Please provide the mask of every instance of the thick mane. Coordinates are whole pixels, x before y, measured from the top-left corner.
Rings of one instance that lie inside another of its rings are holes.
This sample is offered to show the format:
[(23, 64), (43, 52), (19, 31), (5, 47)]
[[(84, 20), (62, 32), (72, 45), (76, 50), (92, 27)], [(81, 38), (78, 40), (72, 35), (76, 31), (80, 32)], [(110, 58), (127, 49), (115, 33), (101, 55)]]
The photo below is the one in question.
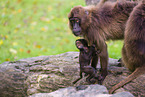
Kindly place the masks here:
[(124, 34), (126, 22), (130, 14), (133, 9), (137, 4), (138, 3), (132, 2), (116, 2), (114, 3), (110, 2), (106, 2), (105, 4), (100, 7), (96, 6), (88, 6), (83, 8), (89, 12), (90, 22), (91, 20), (90, 24), (86, 23), (85, 25), (88, 25), (84, 32), (83, 33), (84, 38), (88, 41), (91, 46), (94, 42), (101, 50), (102, 45), (105, 45), (105, 40), (109, 40), (110, 39), (114, 40), (118, 39), (122, 39), (124, 38)]
[[(113, 3), (106, 2), (103, 6), (99, 8), (96, 6), (91, 6), (91, 19), (92, 23), (89, 25), (91, 30), (93, 31), (89, 31), (89, 33), (94, 33), (93, 34), (89, 34), (95, 37), (94, 39), (92, 36), (91, 38), (95, 40), (96, 37), (97, 41), (99, 36), (100, 39), (100, 35), (102, 39), (107, 40), (110, 38), (111, 39), (123, 39), (124, 37), (125, 24), (130, 14), (130, 13), (133, 9), (133, 7), (137, 5), (137, 3), (131, 2), (118, 2), (111, 4)], [(95, 34), (96, 34), (98, 35), (94, 35)], [(90, 8), (89, 6), (88, 8)]]

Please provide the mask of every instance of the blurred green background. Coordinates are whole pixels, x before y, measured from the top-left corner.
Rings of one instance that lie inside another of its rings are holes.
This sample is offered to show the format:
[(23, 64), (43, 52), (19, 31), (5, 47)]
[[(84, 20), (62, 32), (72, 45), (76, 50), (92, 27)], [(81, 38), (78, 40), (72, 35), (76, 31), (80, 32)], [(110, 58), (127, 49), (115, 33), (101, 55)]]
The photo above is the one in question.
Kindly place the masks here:
[[(85, 6), (85, 0), (0, 0), (0, 63), (7, 61), (12, 61), (24, 58), (39, 56), (44, 55), (54, 55), (67, 52), (70, 51), (78, 51), (75, 46), (75, 41), (77, 38), (73, 35), (69, 29), (68, 24), (68, 20), (67, 16), (73, 6), (80, 5)], [(119, 58), (121, 57), (121, 53), (122, 41), (111, 41), (107, 42), (108, 45), (109, 57), (114, 58)]]

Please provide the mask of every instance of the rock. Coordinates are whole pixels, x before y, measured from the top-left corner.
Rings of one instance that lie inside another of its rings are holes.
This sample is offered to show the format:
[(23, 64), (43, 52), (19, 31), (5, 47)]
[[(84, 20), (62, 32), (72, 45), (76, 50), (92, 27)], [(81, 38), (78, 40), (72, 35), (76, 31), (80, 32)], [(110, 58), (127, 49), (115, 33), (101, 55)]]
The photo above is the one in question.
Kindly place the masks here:
[(0, 96), (3, 97), (22, 97), (27, 96), (27, 92), (26, 94), (27, 89), (27, 85), (25, 83), (26, 78), (27, 78), (26, 74), (22, 71), (20, 71), (16, 69), (17, 65), (13, 65), (13, 64), (9, 62), (4, 62), (6, 63), (0, 64)]
[[(74, 87), (83, 85), (89, 85), (86, 81), (86, 77), (83, 78), (74, 85), (71, 83), (78, 78), (79, 78), (79, 68), (78, 57), (79, 53), (77, 52), (67, 52), (67, 53), (56, 55), (46, 56), (42, 56), (24, 59), (19, 60), (14, 62), (6, 62), (2, 64), (0, 64), (0, 91), (1, 97), (20, 97), (29, 96), (38, 93), (49, 93), (57, 90), (61, 88), (72, 87)], [(107, 89), (109, 89), (116, 84), (128, 76), (130, 73), (127, 68), (123, 67), (118, 67), (118, 60), (114, 59), (109, 59), (109, 65), (108, 67), (109, 71), (109, 75), (108, 75), (103, 83), (103, 85), (107, 87)], [(138, 96), (145, 96), (145, 84), (144, 79), (145, 81), (145, 75), (140, 76), (124, 86), (123, 87), (123, 88), (116, 90), (120, 92), (125, 91), (131, 92), (133, 95)], [(76, 88), (80, 90), (82, 89), (86, 89), (86, 87), (85, 86), (83, 87), (78, 87)], [(98, 64), (97, 69), (101, 66)]]
[[(101, 1), (99, 0), (85, 0), (87, 6), (88, 5), (96, 5)], [(114, 2), (118, 0), (106, 0), (109, 1)], [(128, 0), (128, 1), (129, 1), (130, 0)]]
[(119, 92), (115, 94), (110, 97), (135, 97), (129, 92)]
[[(131, 93), (127, 92), (124, 92), (113, 94), (114, 95), (108, 94), (108, 91), (106, 87), (101, 85), (97, 85), (97, 84), (95, 85), (85, 85), (79, 86), (80, 89), (77, 88), (79, 87), (70, 87), (62, 89), (60, 89), (56, 91), (49, 93), (41, 93), (35, 94), (33, 95), (28, 97), (134, 97)], [(85, 89), (82, 89), (83, 88)]]

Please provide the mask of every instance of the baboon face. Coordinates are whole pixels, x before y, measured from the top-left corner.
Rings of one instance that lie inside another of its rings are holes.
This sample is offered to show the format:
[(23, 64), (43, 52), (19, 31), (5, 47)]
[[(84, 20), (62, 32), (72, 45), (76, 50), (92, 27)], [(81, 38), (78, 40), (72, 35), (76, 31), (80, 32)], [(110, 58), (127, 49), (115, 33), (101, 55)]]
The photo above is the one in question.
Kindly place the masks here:
[(81, 6), (77, 6), (75, 7), (71, 10), (71, 11), (68, 16), (69, 20), (69, 24), (70, 28), (75, 36), (79, 36), (83, 35), (83, 30), (84, 32), (87, 28), (87, 26), (89, 22), (89, 12), (86, 10), (84, 10), (86, 9)]
[(76, 41), (76, 47), (82, 52), (88, 53), (89, 51), (89, 49), (87, 41), (83, 39), (79, 39), (77, 40)]
[(81, 34), (81, 29), (80, 25), (81, 21), (79, 18), (75, 17), (69, 19), (72, 26), (72, 31), (75, 36), (80, 36)]

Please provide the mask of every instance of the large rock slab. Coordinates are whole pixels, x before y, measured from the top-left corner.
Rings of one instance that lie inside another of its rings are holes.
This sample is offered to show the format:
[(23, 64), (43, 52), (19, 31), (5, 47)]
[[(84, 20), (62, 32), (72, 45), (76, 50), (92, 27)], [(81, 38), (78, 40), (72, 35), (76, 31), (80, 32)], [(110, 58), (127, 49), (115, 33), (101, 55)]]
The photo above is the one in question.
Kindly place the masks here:
[[(43, 56), (35, 57), (31, 58), (23, 59), (13, 62), (6, 62), (2, 64), (0, 64), (0, 93), (2, 97), (22, 97), (27, 96), (38, 93), (49, 93), (57, 90), (61, 88), (71, 87), (70, 86), (74, 87), (82, 85), (89, 85), (86, 81), (85, 77), (78, 82), (74, 85), (72, 83), (75, 79), (79, 78), (79, 68), (78, 57), (79, 53), (77, 52), (66, 52), (68, 53), (58, 54), (60, 55)], [(109, 64), (108, 68), (109, 70), (109, 75), (108, 75), (103, 83), (103, 85), (107, 87), (107, 89), (109, 89), (116, 84), (128, 76), (131, 72), (129, 72), (127, 68), (123, 67), (118, 67), (117, 64), (118, 63), (116, 59), (109, 59)], [(142, 75), (137, 78), (131, 82), (127, 84), (122, 88), (117, 90), (118, 91), (127, 91), (131, 92), (134, 96), (145, 96), (145, 84), (144, 79), (145, 81), (145, 75)], [(99, 66), (99, 64), (97, 68), (101, 67)]]
[(71, 87), (60, 89), (56, 91), (49, 93), (38, 93), (31, 96), (29, 97), (134, 97), (131, 93), (127, 92), (122, 92), (111, 95), (112, 94), (108, 94), (108, 91), (106, 87), (101, 85), (97, 85), (97, 84), (95, 85), (84, 85), (76, 87)]

